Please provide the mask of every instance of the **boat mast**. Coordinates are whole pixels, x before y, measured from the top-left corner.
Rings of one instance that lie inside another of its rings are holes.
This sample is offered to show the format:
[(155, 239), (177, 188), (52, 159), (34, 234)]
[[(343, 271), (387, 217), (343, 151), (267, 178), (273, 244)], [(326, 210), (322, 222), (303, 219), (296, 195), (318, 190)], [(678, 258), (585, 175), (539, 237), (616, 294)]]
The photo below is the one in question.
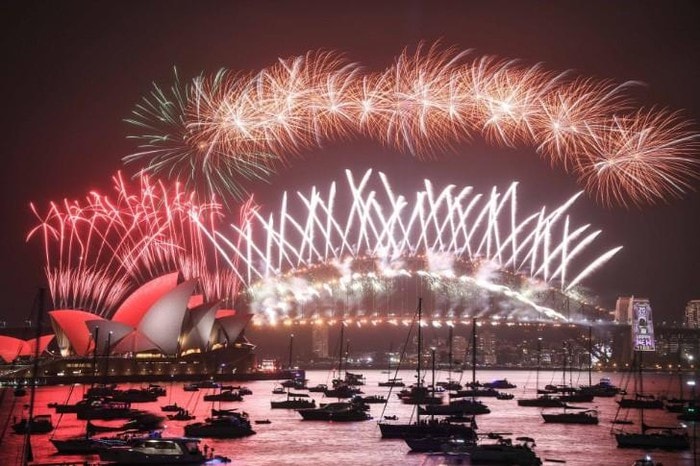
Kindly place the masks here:
[(448, 382), (451, 382), (452, 369), (453, 349), (453, 328), (451, 324), (448, 327)]
[(288, 359), (288, 369), (292, 370), (293, 366), (293, 350), (294, 334), (290, 334), (289, 352)]
[(476, 346), (477, 342), (476, 333), (476, 318), (473, 318), (472, 321), (472, 376), (472, 390), (476, 390)]
[(541, 349), (542, 337), (538, 337), (537, 342), (537, 357), (536, 378), (536, 392), (539, 391), (539, 375), (541, 360)]
[(339, 353), (338, 378), (340, 379), (341, 377), (343, 357), (344, 343), (344, 320), (340, 320), (341, 329), (340, 327)]
[(96, 326), (94, 331), (94, 335), (93, 362), (93, 375), (94, 379), (92, 384), (94, 387), (95, 380), (96, 382), (98, 372), (97, 369), (97, 344), (99, 336), (99, 326)]
[[(417, 392), (420, 397), (422, 385), (421, 377), (422, 335), (421, 327), (422, 311), (422, 298), (419, 297), (418, 306), (418, 327), (417, 331), (418, 339), (418, 347), (417, 370)], [(420, 411), (419, 406), (417, 406), (416, 413), (416, 424), (420, 426)]]
[(588, 333), (588, 354), (589, 358), (588, 363), (588, 386), (591, 387), (592, 385), (592, 326), (589, 326)]
[(104, 373), (105, 385), (106, 385), (109, 380), (109, 371), (110, 353), (111, 337), (113, 333), (112, 331), (109, 331), (107, 336), (107, 340), (106, 345), (104, 352), (105, 360), (105, 375)]
[(38, 294), (35, 341), (34, 356), (31, 375), (30, 399), (28, 416), (23, 447), (22, 464), (26, 465), (33, 460), (33, 456), (31, 444), (31, 431), (33, 419), (36, 391), (36, 382), (39, 364), (41, 329), (43, 319), (44, 305), (44, 288), (40, 288)]

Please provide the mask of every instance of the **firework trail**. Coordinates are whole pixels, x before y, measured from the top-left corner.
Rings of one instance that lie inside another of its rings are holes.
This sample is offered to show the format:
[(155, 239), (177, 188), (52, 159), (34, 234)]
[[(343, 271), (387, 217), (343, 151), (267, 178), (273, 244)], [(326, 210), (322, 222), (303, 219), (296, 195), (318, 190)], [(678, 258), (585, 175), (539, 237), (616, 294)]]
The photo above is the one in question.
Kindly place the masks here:
[(568, 211), (581, 193), (550, 211), (544, 207), (524, 217), (517, 207), (517, 182), (502, 192), (496, 188), (485, 194), (475, 193), (471, 187), (458, 188), (452, 184), (439, 191), (426, 179), (424, 189), (409, 196), (394, 193), (387, 177), (369, 170), (359, 177), (346, 170), (347, 186), (343, 189), (333, 182), (327, 190), (313, 187), (309, 193), (284, 194), (280, 205), (265, 213), (258, 208), (248, 208), (246, 217), (231, 226), (231, 231), (213, 230), (198, 222), (201, 229), (247, 289), (251, 298), (251, 309), (265, 320), (273, 322), (292, 316), (300, 319), (302, 307), (332, 312), (345, 309), (366, 310), (368, 296), (387, 301), (407, 294), (406, 290), (397, 290), (396, 283), (415, 281), (428, 284), (444, 298), (443, 314), (474, 307), (489, 308), (488, 292), (506, 296), (531, 316), (562, 319), (562, 314), (538, 304), (532, 295), (544, 290), (558, 289), (562, 293), (574, 292), (578, 285), (612, 258), (622, 247), (616, 247), (602, 253), (590, 253), (600, 232), (587, 225), (574, 226)]
[(113, 178), (114, 193), (112, 197), (93, 192), (81, 200), (65, 200), (60, 203), (51, 203), (45, 213), (41, 213), (34, 204), (29, 205), (37, 220), (37, 225), (27, 234), (27, 240), (37, 237), (43, 240), (47, 278), (55, 308), (88, 310), (104, 315), (115, 309), (129, 291), (151, 279), (176, 270), (180, 271), (185, 279), (200, 278), (201, 293), (208, 299), (221, 299), (235, 296), (238, 289), (238, 282), (235, 276), (225, 270), (219, 272), (217, 258), (208, 257), (209, 244), (193, 220), (213, 230), (222, 219), (221, 206), (213, 202), (199, 203), (195, 194), (186, 192), (179, 183), (169, 186), (142, 176), (137, 186), (129, 185), (118, 172)]
[(605, 205), (640, 206), (682, 196), (698, 177), (698, 133), (675, 111), (635, 108), (627, 91), (629, 85), (576, 77), (494, 57), (474, 57), (469, 53), (437, 44), (404, 51), (387, 70), (369, 73), (337, 52), (319, 51), (283, 60), (256, 73), (238, 74), (223, 70), (211, 76), (200, 76), (183, 86), (177, 78), (169, 93), (158, 87), (138, 105), (129, 121), (145, 132), (134, 136), (141, 150), (124, 158), (126, 162), (142, 162), (144, 172), (177, 176), (216, 194), (244, 197), (243, 181), (264, 179), (295, 156), (329, 142), (364, 136), (423, 159), (433, 157), (479, 135), (493, 144), (514, 147), (531, 147), (551, 164), (577, 176), (589, 194)]

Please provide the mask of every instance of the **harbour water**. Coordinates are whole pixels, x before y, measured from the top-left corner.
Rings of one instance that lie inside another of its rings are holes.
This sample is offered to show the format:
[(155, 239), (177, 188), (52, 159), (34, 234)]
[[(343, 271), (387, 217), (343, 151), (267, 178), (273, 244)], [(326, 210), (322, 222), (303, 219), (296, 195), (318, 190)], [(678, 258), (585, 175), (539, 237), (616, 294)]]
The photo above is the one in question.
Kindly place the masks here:
[[(241, 402), (222, 403), (221, 408), (236, 408), (249, 414), (251, 421), (267, 419), (270, 424), (253, 424), (256, 435), (236, 440), (204, 440), (217, 454), (232, 458), (232, 464), (249, 466), (284, 465), (346, 466), (355, 465), (427, 465), (454, 464), (452, 459), (437, 455), (411, 453), (403, 440), (382, 440), (377, 422), (385, 416), (397, 416), (400, 421), (408, 421), (412, 415), (412, 406), (404, 404), (392, 393), (387, 404), (371, 404), (371, 421), (344, 423), (304, 421), (295, 410), (270, 409), (270, 401), (285, 397), (271, 394), (278, 381), (253, 381), (244, 384), (254, 392)], [(617, 448), (611, 428), (618, 409), (614, 398), (595, 398), (592, 403), (578, 404), (599, 410), (600, 425), (578, 425), (544, 424), (540, 408), (519, 407), (516, 399), (535, 396), (535, 371), (510, 371), (484, 370), (477, 373), (477, 378), (482, 382), (505, 378), (518, 386), (508, 391), (516, 396), (511, 400), (482, 399), (491, 408), (491, 414), (477, 416), (479, 432), (507, 432), (513, 436), (532, 436), (537, 444), (535, 451), (545, 465), (564, 464), (571, 466), (606, 466), (629, 465), (646, 453), (665, 466), (698, 466), (694, 461), (693, 423), (688, 423), (692, 449), (683, 452), (649, 451)], [(81, 457), (57, 456), (49, 438), (80, 435), (85, 430), (85, 421), (77, 420), (75, 414), (58, 415), (46, 405), (52, 402), (66, 403), (70, 386), (39, 387), (36, 393), (35, 414), (53, 413), (53, 424), (58, 426), (54, 433), (33, 436), (32, 445), (35, 461), (49, 463), (71, 460), (78, 461)], [(0, 465), (19, 464), (23, 436), (14, 434), (9, 426), (14, 418), (22, 418), (30, 396), (14, 397), (11, 390), (5, 390), (0, 413), (0, 428), (4, 434), (0, 448)], [(164, 384), (169, 394), (155, 402), (134, 404), (133, 407), (161, 414), (160, 406), (175, 403), (190, 410), (201, 420), (208, 416), (212, 407), (219, 408), (219, 403), (203, 402), (203, 396), (214, 391), (185, 392), (181, 383)], [(644, 391), (673, 398), (679, 396), (681, 382), (676, 374), (645, 374)], [(359, 371), (366, 376), (366, 385), (361, 387), (365, 395), (389, 395), (389, 388), (377, 386), (389, 376), (378, 370)], [(679, 425), (676, 415), (662, 410), (647, 410), (644, 421), (651, 425)], [(327, 371), (308, 371), (308, 386), (324, 383), (329, 385), (332, 374)], [(183, 426), (191, 421), (166, 421), (165, 435), (183, 435)], [(561, 383), (561, 372), (540, 371), (539, 384)], [(619, 374), (593, 373), (593, 384), (606, 375), (615, 385), (624, 386), (627, 375)], [(588, 384), (587, 372), (574, 373), (574, 385)], [(78, 402), (87, 387), (76, 386), (69, 402)], [(624, 426), (627, 430), (639, 429), (638, 413), (634, 410), (628, 417), (635, 424)], [(452, 373), (453, 380), (462, 377), (462, 384), (471, 381), (471, 373)], [(415, 380), (413, 371), (402, 371), (397, 375), (407, 382)], [(321, 393), (309, 393), (319, 404), (335, 400), (325, 399)], [(124, 421), (94, 421), (104, 425), (119, 425)], [(444, 381), (448, 374), (441, 372), (438, 376)], [(633, 394), (634, 387), (630, 384), (628, 391)], [(86, 460), (97, 460), (97, 456), (90, 456)]]

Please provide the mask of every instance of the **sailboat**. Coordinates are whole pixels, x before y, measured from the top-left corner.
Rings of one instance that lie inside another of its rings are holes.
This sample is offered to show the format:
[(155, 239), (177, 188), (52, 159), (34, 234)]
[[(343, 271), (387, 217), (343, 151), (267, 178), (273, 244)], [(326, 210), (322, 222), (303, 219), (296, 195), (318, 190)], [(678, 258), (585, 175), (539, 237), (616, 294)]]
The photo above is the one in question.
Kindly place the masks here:
[[(566, 404), (557, 397), (554, 397), (549, 394), (543, 394), (534, 398), (526, 398), (518, 399), (516, 403), (520, 406), (529, 407), (562, 407)], [(540, 336), (537, 341), (537, 356), (536, 379), (536, 390), (539, 394), (539, 375), (541, 360), (541, 345), (542, 339)]]
[[(640, 431), (636, 432), (625, 432), (621, 431), (614, 433), (619, 448), (659, 448), (671, 450), (684, 450), (690, 448), (689, 436), (685, 428), (679, 427), (660, 427), (647, 425), (644, 420), (644, 412), (646, 408), (644, 403), (637, 405), (640, 415)], [(643, 374), (642, 355), (641, 351), (636, 351), (640, 392), (643, 393)], [(620, 409), (624, 405), (620, 403)], [(636, 402), (641, 399), (635, 398)]]
[(326, 387), (323, 394), (327, 397), (340, 399), (347, 398), (352, 398), (357, 395), (363, 392), (355, 386), (362, 385), (362, 376), (358, 374), (353, 374), (345, 371), (345, 376), (341, 378), (343, 362), (344, 347), (343, 343), (344, 339), (344, 332), (345, 324), (341, 319), (340, 328), (340, 337), (338, 365), (338, 377), (333, 379), (331, 388)]
[[(270, 402), (270, 409), (293, 409), (316, 408), (316, 401), (312, 399), (305, 393), (292, 393), (290, 383), (279, 387), (282, 390), (274, 389), (272, 394), (287, 394), (287, 400), (274, 400)], [(291, 334), (289, 341), (289, 369), (292, 370), (292, 362), (293, 360), (292, 353), (294, 346), (294, 334)]]
[(438, 382), (437, 385), (449, 391), (454, 391), (462, 389), (462, 386), (460, 382), (452, 379), (453, 365), (453, 326), (449, 324), (448, 329), (448, 376), (447, 381), (442, 382)]
[(458, 390), (457, 395), (451, 399), (448, 405), (429, 405), (424, 408), (419, 408), (420, 414), (439, 415), (453, 415), (460, 416), (486, 414), (490, 413), (490, 409), (483, 403), (475, 398), (479, 392), (492, 391), (498, 393), (493, 389), (481, 389), (477, 388), (476, 377), (476, 320), (475, 317), (472, 321), (472, 379), (471, 388), (467, 390)]
[(543, 412), (542, 416), (545, 423), (554, 423), (577, 424), (596, 425), (599, 423), (598, 412), (597, 410), (565, 405), (562, 412), (556, 413), (547, 413)]
[[(463, 424), (458, 424), (443, 420), (437, 420), (431, 417), (429, 420), (421, 420), (420, 412), (418, 409), (415, 422), (404, 423), (388, 422), (380, 421), (378, 424), (380, 428), (382, 438), (419, 438), (431, 436), (434, 437), (447, 437), (454, 436), (470, 441), (476, 441), (476, 436), (475, 427), (470, 426)], [(417, 380), (415, 388), (419, 392), (427, 388), (423, 386), (422, 379), (422, 370), (421, 366), (422, 354), (422, 333), (421, 329), (422, 309), (422, 300), (420, 297), (418, 301), (417, 320), (418, 349), (417, 368)]]
[(383, 387), (404, 387), (405, 385), (401, 378), (396, 377), (396, 372), (392, 378), (391, 363), (392, 345), (390, 344), (389, 350), (387, 358), (388, 364), (387, 372), (388, 376), (386, 381), (378, 382), (378, 386)]
[(39, 290), (38, 296), (36, 326), (36, 336), (34, 356), (31, 375), (30, 390), (30, 399), (27, 417), (22, 419), (18, 422), (13, 423), (12, 428), (16, 434), (25, 434), (24, 445), (24, 459), (31, 455), (31, 449), (30, 436), (33, 434), (42, 434), (50, 432), (54, 429), (53, 423), (50, 415), (46, 414), (34, 415), (34, 409), (39, 361), (40, 351), (41, 328), (44, 311), (44, 288)]

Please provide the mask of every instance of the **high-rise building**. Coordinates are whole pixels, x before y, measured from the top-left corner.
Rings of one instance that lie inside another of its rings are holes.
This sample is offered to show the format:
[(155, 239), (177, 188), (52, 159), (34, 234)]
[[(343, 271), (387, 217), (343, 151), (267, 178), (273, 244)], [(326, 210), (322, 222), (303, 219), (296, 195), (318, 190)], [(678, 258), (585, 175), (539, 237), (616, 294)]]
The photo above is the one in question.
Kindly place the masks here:
[(692, 300), (687, 303), (685, 310), (685, 325), (690, 328), (700, 328), (700, 299), (696, 300)]
[(312, 352), (315, 357), (320, 358), (327, 358), (329, 355), (329, 346), (328, 339), (329, 327), (325, 325), (314, 325), (312, 328)]

